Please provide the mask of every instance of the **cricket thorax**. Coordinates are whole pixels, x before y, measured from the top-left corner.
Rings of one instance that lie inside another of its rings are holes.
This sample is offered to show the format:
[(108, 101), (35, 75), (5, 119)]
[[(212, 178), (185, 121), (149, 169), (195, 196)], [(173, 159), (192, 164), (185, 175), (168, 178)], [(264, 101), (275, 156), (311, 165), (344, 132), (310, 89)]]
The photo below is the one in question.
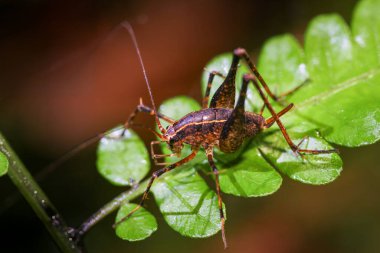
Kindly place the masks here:
[[(169, 141), (168, 142), (170, 147), (175, 153), (180, 152), (184, 143), (188, 144), (194, 147), (199, 147), (218, 146), (221, 132), (225, 123), (232, 113), (233, 109), (219, 108), (209, 108), (190, 113), (186, 115), (169, 127), (166, 134)], [(246, 123), (244, 128), (246, 137), (254, 136), (256, 134), (262, 129), (265, 121), (263, 117), (254, 113), (245, 112)]]

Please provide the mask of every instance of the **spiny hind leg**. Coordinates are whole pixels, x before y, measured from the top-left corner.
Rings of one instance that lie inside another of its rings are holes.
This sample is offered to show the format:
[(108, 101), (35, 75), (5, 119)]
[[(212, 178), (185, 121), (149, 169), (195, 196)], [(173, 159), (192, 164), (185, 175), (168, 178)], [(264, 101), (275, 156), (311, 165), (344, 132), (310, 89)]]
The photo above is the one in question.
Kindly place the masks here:
[[(284, 98), (292, 94), (311, 81), (308, 79), (304, 81), (299, 85), (293, 88), (292, 89), (282, 93), (278, 95), (276, 95), (277, 99), (277, 101), (279, 104), (284, 106), (285, 104)], [(266, 107), (265, 103), (264, 103), (259, 112), (260, 115), (263, 115), (263, 113)]]
[(253, 74), (244, 75), (244, 78), (251, 81), (259, 93), (264, 102), (265, 106), (270, 112), (273, 118), (273, 121), (277, 123), (285, 139), (292, 150), (297, 153), (319, 154), (328, 153), (337, 153), (338, 151), (337, 149), (327, 150), (318, 150), (300, 149), (299, 145), (295, 145), (289, 136), (284, 126), (279, 118), (279, 116), (274, 110), (269, 101), (261, 89), (259, 84), (256, 79), (257, 78), (264, 89), (269, 96), (273, 99), (277, 101), (279, 100), (279, 97), (274, 94), (269, 88), (265, 81), (258, 71), (255, 65), (254, 65), (245, 49), (241, 48), (234, 49), (234, 58), (240, 59), (241, 58), (245, 60)]
[(213, 96), (210, 103), (210, 108), (234, 108), (235, 102), (235, 95), (236, 89), (235, 82), (237, 70), (238, 68), (239, 58), (233, 57), (232, 62), (226, 77), (225, 78), (223, 82), (220, 86), (216, 91)]
[(244, 48), (238, 48), (234, 50), (234, 57), (241, 59), (244, 59), (247, 64), (252, 72), (257, 78), (262, 86), (266, 92), (272, 99), (276, 101), (280, 101), (283, 97), (287, 96), (293, 93), (308, 83), (309, 81), (308, 79), (304, 81), (304, 82), (290, 90), (285, 92), (278, 95), (275, 95), (269, 88), (267, 84), (261, 75), (258, 71), (257, 68)]
[(269, 110), (272, 116), (273, 117), (267, 120), (266, 121), (266, 126), (269, 127), (274, 123), (272, 122), (276, 122), (280, 129), (285, 139), (292, 151), (298, 154), (320, 154), (333, 153), (337, 153), (338, 151), (337, 149), (325, 150), (301, 149), (300, 150), (300, 146), (303, 141), (303, 140), (297, 145), (292, 141), (286, 130), (286, 129), (280, 119), (281, 114), (282, 115), (291, 109), (292, 105), (290, 105), (281, 112), (278, 114), (275, 112), (272, 106), (262, 90), (260, 86), (257, 81), (255, 76), (251, 74), (247, 74), (243, 76), (247, 81), (251, 81), (263, 100), (266, 106)]
[[(282, 109), (278, 114), (277, 112), (277, 117), (279, 118), (289, 111), (294, 107), (294, 104), (293, 103), (289, 104), (286, 108)], [(274, 117), (273, 116), (265, 120), (265, 128), (269, 128), (270, 127), (276, 122)]]
[(234, 152), (239, 149), (243, 142), (245, 137), (245, 105), (246, 95), (248, 83), (244, 78), (243, 81), (238, 100), (236, 105), (226, 122), (224, 123), (219, 139), (219, 148), (224, 152)]

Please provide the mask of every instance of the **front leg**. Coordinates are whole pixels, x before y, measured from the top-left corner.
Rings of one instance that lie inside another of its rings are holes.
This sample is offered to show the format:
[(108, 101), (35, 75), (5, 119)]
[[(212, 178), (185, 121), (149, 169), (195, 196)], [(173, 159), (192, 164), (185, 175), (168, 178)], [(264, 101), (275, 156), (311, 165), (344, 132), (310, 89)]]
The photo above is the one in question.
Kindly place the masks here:
[[(124, 124), (125, 129), (128, 129), (133, 123), (136, 116), (141, 112), (148, 113), (153, 116), (155, 115), (155, 114), (154, 110), (147, 106), (143, 104), (141, 97), (139, 103), (136, 107), (134, 111), (128, 118), (126, 122)], [(165, 115), (158, 112), (157, 115), (160, 119), (162, 119), (170, 124), (173, 124), (175, 121)]]
[[(140, 97), (140, 102), (136, 107), (134, 111), (130, 115), (127, 120), (124, 124), (124, 128), (120, 135), (121, 136), (123, 136), (125, 132), (129, 127), (134, 125), (134, 121), (139, 112), (149, 113), (149, 115), (155, 116), (155, 111), (147, 106), (143, 104), (142, 100)], [(157, 114), (158, 118), (162, 119), (170, 124), (172, 124), (176, 121), (167, 116), (158, 112)], [(162, 139), (162, 135), (154, 130), (147, 127), (146, 128), (150, 131), (161, 139)]]

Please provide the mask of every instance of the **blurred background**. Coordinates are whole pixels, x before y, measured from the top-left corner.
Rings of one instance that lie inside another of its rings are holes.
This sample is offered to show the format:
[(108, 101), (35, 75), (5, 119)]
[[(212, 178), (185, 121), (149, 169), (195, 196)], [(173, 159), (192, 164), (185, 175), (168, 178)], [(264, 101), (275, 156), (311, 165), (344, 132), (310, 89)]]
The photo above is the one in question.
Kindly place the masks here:
[[(168, 1), (67, 0), (63, 1), (32, 0), (28, 1), (2, 0), (0, 4), (0, 129), (34, 176), (70, 148), (90, 137), (123, 122), (136, 106), (140, 96), (149, 104), (147, 92), (137, 57), (127, 33), (121, 30), (111, 32), (122, 20), (128, 20), (133, 24), (150, 79), (157, 104), (175, 95), (188, 95), (200, 101), (199, 79), (204, 65), (217, 54), (230, 51), (239, 46), (247, 48), (255, 59), (264, 41), (272, 36), (288, 32), (293, 34), (302, 42), (307, 23), (317, 14), (337, 12), (349, 23), (356, 0), (334, 0), (304, 1), (300, 0), (232, 1), (227, 0), (191, 1), (176, 0)], [(88, 233), (85, 242), (88, 252), (266, 252), (270, 253), (305, 252), (380, 252), (380, 168), (378, 161), (380, 147), (379, 143), (371, 146), (352, 149), (340, 147), (344, 163), (344, 171), (336, 181), (326, 186), (313, 186), (301, 184), (285, 178), (281, 189), (270, 197), (246, 199), (224, 195), (228, 210), (227, 232), (230, 248), (224, 251), (220, 234), (207, 239), (190, 239), (182, 237), (166, 225), (151, 197), (147, 208), (156, 214), (160, 229), (145, 241), (131, 243), (122, 241), (115, 236), (111, 227), (114, 215), (102, 221)], [(90, 147), (61, 166), (41, 182), (42, 187), (70, 225), (77, 226), (103, 205), (125, 189), (109, 185), (95, 170), (95, 147)], [(0, 182), (0, 252), (59, 252), (50, 237), (32, 210), (22, 198), (13, 205), (9, 205), (16, 190), (7, 177), (1, 177)], [(140, 117), (140, 122), (154, 123), (149, 117)], [(142, 132), (147, 143), (154, 137)]]

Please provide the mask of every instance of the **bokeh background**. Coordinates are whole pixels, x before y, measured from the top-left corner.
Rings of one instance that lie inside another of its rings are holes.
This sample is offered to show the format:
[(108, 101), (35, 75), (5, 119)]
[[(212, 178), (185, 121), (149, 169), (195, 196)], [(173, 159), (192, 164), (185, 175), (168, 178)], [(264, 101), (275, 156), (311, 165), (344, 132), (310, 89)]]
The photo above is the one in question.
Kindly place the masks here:
[[(135, 107), (140, 96), (148, 103), (148, 96), (136, 55), (127, 32), (110, 32), (118, 23), (126, 19), (133, 23), (150, 78), (157, 104), (174, 95), (187, 95), (200, 100), (199, 81), (203, 66), (215, 55), (241, 46), (247, 48), (255, 59), (264, 41), (272, 36), (287, 32), (293, 34), (302, 42), (307, 23), (317, 14), (337, 12), (349, 23), (356, 0), (334, 0), (304, 1), (300, 0), (232, 1), (227, 0), (189, 1), (178, 0), (168, 1), (67, 0), (63, 1), (33, 0), (1, 0), (0, 5), (0, 128), (31, 172), (36, 175), (46, 166), (72, 147), (90, 137), (123, 121)], [(111, 227), (114, 216), (108, 217), (87, 234), (85, 241), (88, 252), (264, 252), (272, 253), (303, 252), (380, 252), (380, 170), (379, 161), (380, 143), (371, 146), (352, 149), (340, 147), (344, 163), (344, 171), (336, 181), (326, 186), (309, 186), (285, 178), (280, 190), (271, 196), (251, 199), (223, 196), (228, 209), (227, 232), (230, 248), (224, 251), (220, 235), (205, 239), (190, 239), (182, 237), (166, 225), (151, 197), (147, 208), (155, 213), (159, 223), (159, 230), (145, 241), (132, 243), (122, 241), (115, 236)], [(71, 159), (41, 181), (42, 187), (70, 225), (77, 226), (96, 210), (124, 189), (110, 185), (97, 174), (95, 167), (95, 147), (90, 147)], [(22, 198), (11, 205), (16, 189), (6, 176), (0, 179), (0, 252), (58, 252), (53, 242), (31, 209)], [(141, 131), (147, 144), (152, 136)], [(141, 122), (154, 123), (147, 117), (140, 117)]]

